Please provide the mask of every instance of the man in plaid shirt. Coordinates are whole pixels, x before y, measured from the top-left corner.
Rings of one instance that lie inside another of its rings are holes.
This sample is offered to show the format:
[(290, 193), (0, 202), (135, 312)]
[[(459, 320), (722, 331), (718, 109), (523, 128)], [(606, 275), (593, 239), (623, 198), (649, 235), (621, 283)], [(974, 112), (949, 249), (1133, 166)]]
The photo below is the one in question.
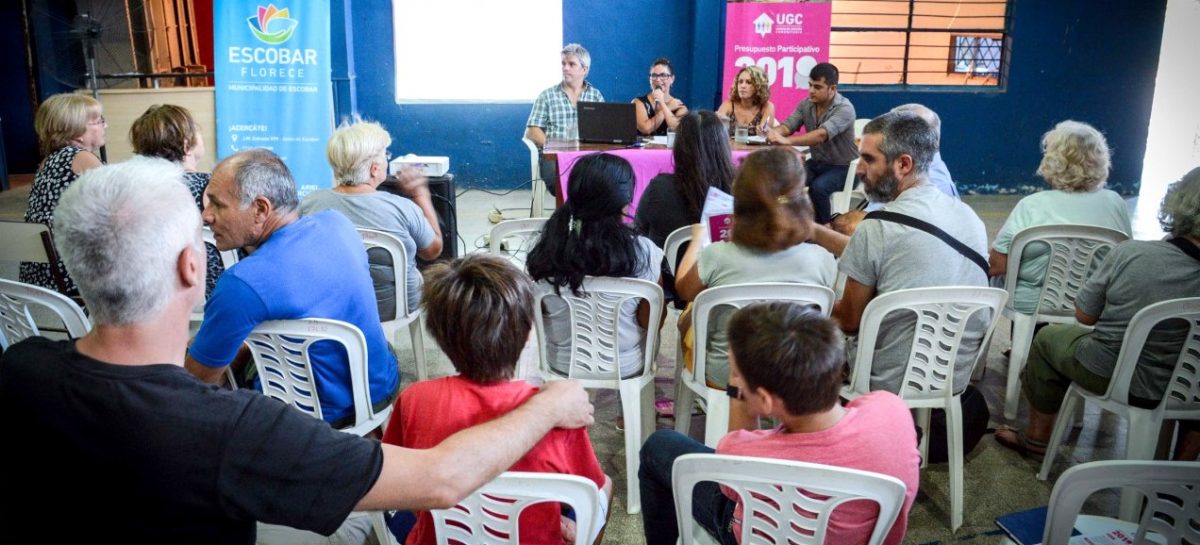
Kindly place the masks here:
[[(576, 106), (578, 101), (603, 102), (604, 98), (601, 92), (585, 80), (590, 69), (591, 59), (587, 50), (580, 45), (572, 43), (565, 46), (561, 52), (562, 82), (544, 90), (536, 99), (527, 122), (525, 137), (535, 142), (540, 149), (544, 147), (547, 138), (567, 138), (574, 139), (578, 137)], [(542, 178), (552, 194), (556, 194), (558, 177), (554, 163), (542, 158), (540, 166)]]

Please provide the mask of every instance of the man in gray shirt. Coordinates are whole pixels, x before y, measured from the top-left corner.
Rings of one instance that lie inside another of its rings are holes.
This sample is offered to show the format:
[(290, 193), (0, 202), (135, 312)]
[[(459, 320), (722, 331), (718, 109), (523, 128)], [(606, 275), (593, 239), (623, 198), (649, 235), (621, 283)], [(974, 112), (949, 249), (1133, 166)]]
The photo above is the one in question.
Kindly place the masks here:
[[(805, 164), (810, 195), (813, 201), (816, 223), (827, 224), (831, 218), (830, 196), (844, 187), (850, 162), (859, 156), (854, 137), (855, 110), (850, 101), (837, 92), (838, 69), (830, 63), (820, 63), (811, 70), (809, 76), (809, 95), (782, 124), (768, 132), (767, 139), (772, 143), (796, 146), (809, 146), (811, 155)], [(795, 134), (802, 124), (805, 129), (804, 134)]]
[[(876, 295), (903, 289), (942, 286), (987, 286), (987, 278), (983, 268), (934, 235), (903, 224), (868, 218), (860, 224), (852, 237), (847, 238), (820, 226), (814, 240), (836, 253), (842, 248), (839, 270), (847, 275), (843, 297), (834, 306), (833, 314), (847, 334), (857, 333), (864, 309)], [(862, 139), (862, 154), (857, 172), (871, 201), (885, 203), (884, 210), (909, 216), (934, 225), (981, 255), (987, 255), (987, 242), (984, 224), (966, 204), (947, 195), (928, 182), (928, 169), (937, 149), (937, 137), (932, 127), (919, 116), (911, 112), (890, 112), (872, 120), (866, 127)], [(916, 317), (910, 312), (896, 312), (883, 320), (873, 359), (870, 388), (899, 392), (911, 347)], [(968, 382), (975, 353), (985, 333), (987, 316), (975, 314), (962, 340), (960, 356), (955, 366), (954, 382), (961, 390)]]

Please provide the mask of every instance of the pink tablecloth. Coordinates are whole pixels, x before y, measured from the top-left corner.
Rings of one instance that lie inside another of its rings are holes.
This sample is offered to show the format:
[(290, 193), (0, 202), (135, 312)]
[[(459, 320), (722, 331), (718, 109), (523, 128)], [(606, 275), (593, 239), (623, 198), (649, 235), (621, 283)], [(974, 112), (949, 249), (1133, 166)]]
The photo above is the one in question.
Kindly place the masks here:
[[(636, 214), (637, 205), (644, 191), (654, 177), (662, 173), (674, 173), (672, 150), (668, 149), (619, 149), (604, 152), (624, 158), (632, 164), (635, 174), (635, 185), (629, 213), (631, 217)], [(568, 199), (568, 183), (571, 170), (577, 160), (586, 154), (599, 153), (595, 151), (563, 151), (556, 154), (559, 173), (560, 193), (564, 202)], [(733, 150), (733, 161), (737, 166), (749, 152), (744, 150)]]

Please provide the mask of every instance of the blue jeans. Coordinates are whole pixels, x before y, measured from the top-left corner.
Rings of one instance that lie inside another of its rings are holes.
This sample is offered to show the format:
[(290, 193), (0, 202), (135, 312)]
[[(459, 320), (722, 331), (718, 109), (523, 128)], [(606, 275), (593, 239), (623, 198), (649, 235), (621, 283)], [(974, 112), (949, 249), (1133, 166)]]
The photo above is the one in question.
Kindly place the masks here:
[(815, 213), (814, 222), (824, 224), (829, 222), (831, 218), (831, 205), (830, 198), (833, 193), (843, 189), (849, 166), (845, 165), (834, 165), (815, 161), (810, 159), (805, 164), (810, 197), (812, 201)]
[[(713, 449), (673, 430), (659, 430), (653, 433), (641, 449), (639, 475), (644, 533), (648, 545), (673, 545), (679, 536), (671, 478), (673, 462), (681, 455), (695, 453), (713, 453)], [(729, 528), (736, 504), (721, 492), (717, 483), (709, 481), (698, 483), (693, 490), (693, 504), (692, 515), (695, 521), (719, 542), (725, 545), (737, 545), (736, 539)]]

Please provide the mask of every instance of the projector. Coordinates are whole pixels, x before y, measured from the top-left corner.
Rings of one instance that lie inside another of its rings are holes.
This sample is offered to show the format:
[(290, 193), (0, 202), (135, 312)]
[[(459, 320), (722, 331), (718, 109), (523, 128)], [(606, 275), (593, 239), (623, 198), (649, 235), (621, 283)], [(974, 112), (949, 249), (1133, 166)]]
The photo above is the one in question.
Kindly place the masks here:
[(418, 156), (413, 154), (409, 154), (391, 159), (389, 170), (393, 175), (398, 172), (403, 167), (409, 166), (418, 168), (424, 176), (429, 177), (444, 176), (449, 170), (449, 158), (445, 156)]

